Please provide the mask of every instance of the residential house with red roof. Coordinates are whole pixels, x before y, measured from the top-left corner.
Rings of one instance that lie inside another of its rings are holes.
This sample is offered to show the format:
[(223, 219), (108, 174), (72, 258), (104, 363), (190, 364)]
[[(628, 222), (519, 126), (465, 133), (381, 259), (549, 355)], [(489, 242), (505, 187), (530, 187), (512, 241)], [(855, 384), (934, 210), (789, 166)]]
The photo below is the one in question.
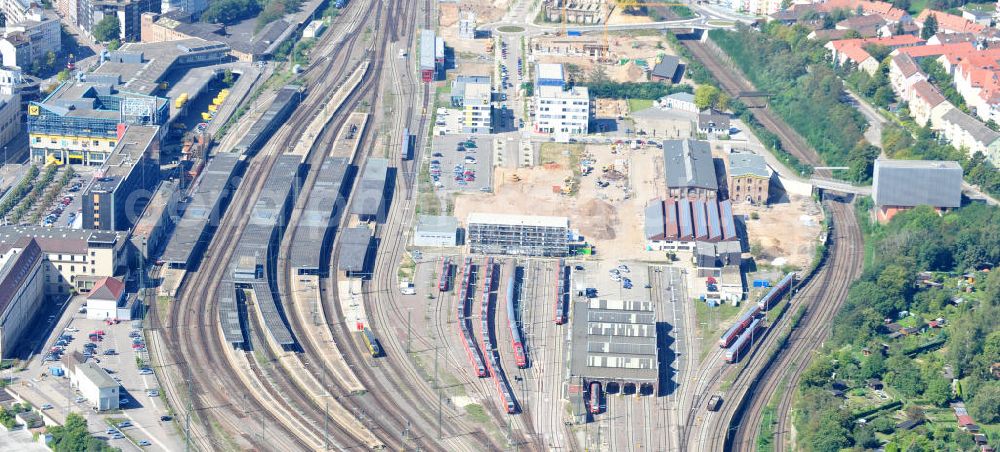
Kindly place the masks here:
[(909, 35), (900, 35), (884, 38), (848, 39), (828, 42), (824, 47), (831, 51), (832, 59), (836, 65), (843, 65), (849, 63), (853, 63), (860, 69), (870, 74), (874, 74), (880, 63), (866, 51), (865, 47), (869, 45), (879, 45), (895, 49), (920, 45), (925, 41), (915, 36)]
[(894, 7), (891, 3), (874, 1), (858, 0), (829, 0), (819, 4), (821, 9), (828, 12), (838, 9), (848, 10), (853, 13), (857, 11), (859, 7), (864, 15), (877, 15), (883, 18), (886, 22), (894, 24), (898, 22), (907, 23), (913, 22), (912, 17), (904, 10)]
[(930, 9), (925, 9), (915, 18), (915, 23), (923, 29), (924, 24), (929, 16), (934, 15), (937, 22), (937, 31), (947, 33), (972, 33), (976, 34), (984, 32), (988, 27), (973, 22), (962, 17)]

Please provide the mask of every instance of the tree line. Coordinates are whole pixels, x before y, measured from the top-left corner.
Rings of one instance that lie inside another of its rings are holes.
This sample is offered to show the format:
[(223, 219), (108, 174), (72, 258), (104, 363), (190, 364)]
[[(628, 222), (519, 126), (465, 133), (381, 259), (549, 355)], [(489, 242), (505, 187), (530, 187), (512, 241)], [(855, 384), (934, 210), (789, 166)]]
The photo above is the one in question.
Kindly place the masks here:
[(762, 26), (761, 33), (741, 25), (734, 31), (718, 29), (709, 31), (709, 36), (731, 59), (756, 88), (771, 94), (770, 106), (819, 153), (825, 162), (835, 166), (847, 163), (848, 153), (863, 137), (867, 124), (862, 115), (851, 106), (841, 101), (844, 91), (843, 83), (825, 59), (826, 51), (819, 42), (807, 38), (808, 30), (799, 26), (789, 27), (773, 22)]

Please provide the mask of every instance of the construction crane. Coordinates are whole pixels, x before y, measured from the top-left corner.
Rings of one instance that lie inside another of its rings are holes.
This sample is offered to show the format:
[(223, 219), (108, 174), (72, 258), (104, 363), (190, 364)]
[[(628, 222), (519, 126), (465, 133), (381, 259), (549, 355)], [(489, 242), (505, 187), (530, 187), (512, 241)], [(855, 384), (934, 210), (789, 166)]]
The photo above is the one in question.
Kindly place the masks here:
[[(622, 9), (631, 7), (635, 8), (640, 7), (655, 7), (688, 6), (688, 3), (663, 1), (649, 1), (627, 0), (608, 0), (608, 10), (604, 22), (604, 45), (610, 57), (610, 48), (608, 36), (608, 23), (614, 8), (611, 6), (614, 5)], [(564, 20), (565, 18), (565, 9), (564, 11)]]

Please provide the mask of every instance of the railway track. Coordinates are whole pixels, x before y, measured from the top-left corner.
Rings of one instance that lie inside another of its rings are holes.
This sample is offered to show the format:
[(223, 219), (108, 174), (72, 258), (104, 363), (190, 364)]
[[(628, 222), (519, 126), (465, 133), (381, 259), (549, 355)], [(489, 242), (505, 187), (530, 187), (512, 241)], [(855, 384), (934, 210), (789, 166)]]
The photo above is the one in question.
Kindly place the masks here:
[(786, 347), (761, 377), (761, 382), (749, 396), (748, 405), (742, 417), (733, 421), (738, 425), (728, 446), (730, 449), (743, 451), (756, 450), (756, 442), (760, 432), (762, 417), (765, 408), (781, 385), (785, 384), (785, 390), (780, 394), (776, 412), (777, 426), (774, 437), (775, 451), (785, 450), (784, 436), (789, 430), (789, 411), (793, 394), (799, 378), (810, 362), (810, 353), (820, 347), (829, 334), (833, 319), (845, 301), (852, 281), (860, 275), (864, 257), (857, 245), (861, 245), (862, 237), (851, 205), (837, 202), (827, 202), (828, 207), (833, 215), (833, 230), (830, 261), (832, 268), (823, 281), (808, 286), (801, 291), (798, 296), (819, 301), (810, 305), (800, 321), (800, 326), (791, 333)]
[[(358, 397), (346, 396), (339, 399), (340, 403), (354, 412), (364, 421), (371, 421), (380, 439), (389, 447), (396, 450), (412, 447), (435, 450), (435, 444), (423, 437), (415, 437), (407, 433), (410, 429), (410, 421), (405, 410), (398, 406), (395, 400), (386, 396), (380, 389), (388, 386), (379, 386), (374, 397)], [(382, 32), (375, 32), (377, 37), (372, 52), (373, 65), (369, 72), (369, 76), (344, 105), (353, 106), (363, 101), (371, 105), (376, 105), (383, 68), (387, 43)], [(346, 329), (346, 325), (339, 321), (343, 329), (331, 324), (326, 325), (337, 343), (341, 344), (345, 359), (364, 376), (363, 380), (371, 382), (377, 381), (368, 366), (369, 362), (358, 350), (357, 342)], [(388, 6), (386, 26), (393, 31), (395, 37), (400, 36), (396, 30), (405, 29), (406, 8), (414, 8), (413, 2), (390, 2)], [(322, 305), (327, 319), (339, 319), (335, 302), (329, 295), (336, 292), (332, 279), (326, 277), (321, 294)], [(307, 350), (303, 355), (312, 362), (320, 364), (309, 368), (317, 380), (330, 381), (325, 377), (328, 367), (321, 356), (314, 356)], [(334, 127), (327, 127), (318, 139), (318, 148), (324, 149), (333, 143), (336, 132), (344, 122), (341, 118), (335, 120)], [(371, 154), (373, 139), (366, 134), (361, 147), (369, 151), (356, 154), (352, 165), (360, 168)], [(330, 274), (336, 274), (335, 257), (331, 262)], [(325, 153), (316, 154), (317, 163), (325, 157)], [(376, 27), (382, 27), (377, 16), (372, 24)], [(337, 66), (332, 58), (329, 65)], [(324, 344), (310, 344), (315, 348)], [(303, 327), (297, 323), (296, 328)]]
[[(250, 447), (260, 449), (279, 447), (286, 450), (304, 449), (313, 446), (288, 426), (285, 414), (292, 413), (298, 422), (311, 423), (287, 401), (280, 407), (265, 407), (262, 390), (272, 395), (290, 390), (288, 386), (277, 388), (251, 388), (241, 384), (242, 379), (221, 348), (227, 346), (221, 338), (217, 317), (217, 305), (213, 294), (221, 279), (220, 272), (198, 271), (192, 272), (182, 288), (177, 302), (172, 305), (167, 320), (155, 309), (152, 315), (152, 327), (165, 332), (164, 337), (171, 360), (180, 368), (181, 377), (189, 383), (191, 413), (186, 407), (185, 398), (176, 387), (167, 388), (176, 409), (196, 416), (194, 441), (204, 450)], [(252, 206), (260, 192), (262, 182), (269, 172), (282, 146), (265, 146), (256, 159), (252, 160), (213, 241), (210, 245), (200, 269), (224, 268), (232, 254), (246, 224), (246, 218), (241, 218)], [(296, 110), (286, 126), (279, 130), (272, 142), (287, 143), (300, 136), (310, 110), (307, 106)], [(257, 425), (251, 417), (262, 420), (260, 437), (246, 430)], [(279, 425), (278, 431), (267, 435), (265, 422)], [(235, 400), (241, 393), (243, 397), (242, 410)], [(253, 403), (252, 409), (247, 404), (249, 398)], [(232, 437), (232, 432), (237, 432), (237, 437)]]
[[(384, 310), (391, 293), (391, 270), (379, 271), (385, 264), (376, 264), (376, 277), (384, 275), (386, 289), (372, 289), (370, 281), (363, 284), (364, 303), (371, 320), (369, 327), (380, 340), (387, 357), (376, 360), (362, 351), (356, 336), (342, 320), (331, 325), (335, 340), (343, 346), (344, 357), (358, 374), (360, 378), (378, 388), (362, 396), (347, 398), (345, 402), (355, 407), (363, 418), (380, 418), (385, 435), (392, 435), (403, 448), (413, 447), (430, 450), (442, 450), (446, 447), (458, 446), (466, 450), (483, 450), (491, 443), (482, 431), (469, 436), (477, 446), (470, 447), (464, 443), (469, 438), (460, 438), (442, 442), (434, 439), (430, 426), (434, 422), (425, 408), (434, 395), (422, 380), (407, 359), (397, 338), (386, 329), (390, 325), (399, 325), (401, 319), (397, 309), (393, 320)], [(405, 2), (399, 10), (390, 9), (388, 28), (406, 31), (397, 33), (393, 37), (412, 36), (413, 23), (405, 20), (418, 13), (415, 3)], [(376, 227), (383, 247), (392, 250), (393, 261), (397, 260), (403, 243), (390, 243), (383, 237), (400, 237), (398, 233), (386, 232), (386, 228), (398, 227), (399, 205), (398, 199), (392, 206), (387, 225)], [(340, 319), (340, 302), (333, 278), (326, 278), (321, 298), (324, 311), (328, 319)], [(359, 168), (373, 152), (374, 139), (369, 136), (361, 147), (367, 151), (359, 154), (354, 162)], [(371, 72), (381, 75), (386, 44), (383, 40), (376, 48), (375, 65)], [(336, 263), (339, 257), (339, 244), (335, 239), (333, 255), (330, 264), (330, 275), (337, 274)], [(369, 105), (379, 105), (379, 93), (374, 89), (368, 97)], [(455, 435), (463, 433), (457, 428), (465, 426), (451, 421), (448, 434)], [(373, 294), (375, 290), (386, 296), (376, 303)], [(425, 16), (429, 22), (430, 2), (425, 2)], [(412, 184), (402, 184), (410, 199)], [(417, 134), (422, 134), (426, 124), (423, 117)], [(332, 134), (325, 134), (321, 141), (332, 141)], [(429, 100), (429, 90), (424, 86), (424, 101)], [(407, 115), (407, 121), (412, 118), (412, 104)], [(399, 388), (391, 393), (384, 388)], [(416, 389), (414, 393), (403, 388)]]
[[(820, 334), (828, 329), (829, 324), (839, 307), (835, 298), (846, 293), (863, 257), (857, 255), (854, 245), (860, 243), (860, 233), (853, 218), (853, 209), (849, 204), (831, 201), (825, 201), (827, 208), (831, 211), (835, 230), (841, 227), (845, 229), (831, 245), (827, 262), (793, 297), (789, 312), (793, 312), (804, 305), (809, 318), (802, 317), (803, 323), (793, 333), (782, 349), (776, 349), (781, 336), (780, 331), (787, 331), (787, 323), (769, 327), (770, 331), (753, 353), (775, 351), (775, 358), (748, 356), (749, 362), (734, 379), (731, 388), (727, 392), (722, 410), (709, 417), (702, 429), (699, 437), (689, 439), (712, 450), (730, 450), (741, 446), (729, 443), (742, 424), (747, 427), (759, 426), (761, 413), (771, 397), (756, 397), (759, 392), (776, 390), (782, 378), (772, 378), (766, 374), (771, 368), (781, 373), (783, 365), (792, 366), (792, 359), (784, 358), (791, 354), (799, 358), (795, 366), (807, 364), (808, 352), (818, 346), (822, 339), (812, 341), (810, 334)], [(834, 302), (828, 302), (828, 294), (834, 294)], [(755, 436), (750, 442), (755, 444)]]
[[(754, 108), (749, 111), (763, 126), (777, 135), (781, 142), (782, 148), (801, 162), (815, 167), (822, 166), (822, 159), (805, 140), (770, 109), (762, 108)], [(723, 63), (715, 52), (702, 43), (697, 41), (683, 40), (682, 44), (689, 49), (692, 53), (712, 74), (719, 82), (724, 90), (733, 98), (738, 98), (740, 92), (756, 90), (752, 85), (737, 75), (738, 69), (731, 68)], [(815, 175), (825, 177), (831, 177), (831, 170), (816, 170)]]

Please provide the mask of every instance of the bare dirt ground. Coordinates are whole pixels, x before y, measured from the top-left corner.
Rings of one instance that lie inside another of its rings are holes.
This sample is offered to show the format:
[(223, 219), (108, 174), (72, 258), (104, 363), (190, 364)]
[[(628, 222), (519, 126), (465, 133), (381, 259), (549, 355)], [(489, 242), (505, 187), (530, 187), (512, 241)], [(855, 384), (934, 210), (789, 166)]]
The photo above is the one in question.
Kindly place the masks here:
[(639, 24), (653, 22), (649, 17), (636, 15), (626, 14), (623, 13), (623, 8), (615, 8), (608, 19), (608, 24), (614, 25), (617, 24)]
[[(494, 193), (463, 194), (456, 199), (454, 212), (459, 221), (464, 221), (470, 212), (479, 212), (563, 216), (569, 217), (571, 228), (578, 230), (590, 244), (594, 245), (597, 255), (603, 259), (663, 260), (662, 254), (645, 251), (643, 233), (643, 208), (649, 199), (663, 195), (662, 158), (659, 150), (651, 148), (625, 152), (613, 152), (610, 145), (560, 145), (546, 142), (541, 150), (540, 165), (533, 168), (495, 168)], [(575, 170), (581, 160), (592, 160), (593, 172), (587, 176), (578, 176)], [(567, 178), (580, 181), (573, 195), (565, 195), (559, 193)], [(610, 184), (602, 189), (596, 184), (600, 178)], [(513, 181), (515, 173), (519, 181)]]
[(459, 15), (458, 11), (471, 11), (475, 13), (476, 17), (476, 22), (480, 24), (494, 22), (502, 18), (511, 4), (511, 0), (464, 0), (459, 3), (438, 3), (439, 13), (439, 23), (442, 28), (457, 26)]
[[(552, 63), (571, 64), (579, 68), (579, 72), (585, 76), (589, 76), (597, 66), (602, 67), (607, 76), (611, 79), (618, 82), (639, 82), (648, 81), (647, 71), (631, 61), (623, 65), (618, 63), (624, 59), (630, 60), (645, 59), (650, 68), (656, 63), (658, 56), (663, 55), (676, 55), (665, 38), (657, 33), (649, 34), (645, 31), (637, 32), (622, 32), (608, 33), (608, 44), (612, 58), (607, 62), (598, 62), (591, 58), (582, 58), (578, 56), (536, 55), (538, 62), (543, 63)], [(604, 33), (590, 33), (583, 36), (591, 38), (594, 44), (604, 44)], [(530, 42), (529, 47), (534, 45)]]
[(629, 112), (627, 101), (623, 100), (609, 99), (605, 99), (595, 99), (595, 105), (594, 116), (598, 118), (614, 118), (620, 116), (626, 116)]
[[(466, 59), (478, 56), (490, 56), (486, 51), (486, 46), (490, 39), (460, 39), (458, 36), (458, 27), (459, 9), (458, 5), (449, 3), (439, 3), (440, 15), (440, 23), (439, 34), (446, 42), (448, 46), (453, 48), (457, 57)], [(476, 24), (482, 24), (487, 22), (478, 12), (476, 15)], [(470, 9), (467, 3), (463, 3), (461, 11), (467, 11)], [(470, 2), (471, 5), (477, 2)]]
[(788, 203), (776, 204), (766, 207), (752, 206), (744, 203), (734, 204), (734, 214), (751, 216), (755, 211), (760, 219), (750, 219), (746, 221), (748, 235), (752, 251), (759, 251), (756, 257), (758, 264), (769, 264), (777, 266), (789, 265), (802, 269), (808, 268), (815, 255), (818, 237), (821, 231), (822, 215), (813, 198), (793, 195)]

